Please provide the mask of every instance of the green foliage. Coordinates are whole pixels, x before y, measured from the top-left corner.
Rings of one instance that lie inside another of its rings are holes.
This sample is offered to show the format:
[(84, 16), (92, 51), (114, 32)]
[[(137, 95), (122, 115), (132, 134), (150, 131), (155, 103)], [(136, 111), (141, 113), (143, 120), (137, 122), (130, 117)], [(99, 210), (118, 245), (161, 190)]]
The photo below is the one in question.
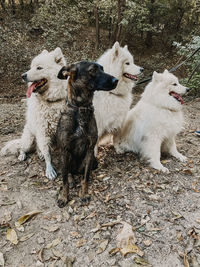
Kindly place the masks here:
[(47, 3), (41, 5), (38, 9), (36, 13), (31, 20), (32, 26), (35, 29), (42, 30), (43, 32), (42, 36), (46, 42), (46, 46), (50, 49), (54, 48), (55, 46), (62, 45), (66, 45), (70, 43), (74, 40), (74, 36), (87, 22), (87, 17), (85, 13), (85, 10), (81, 9), (81, 3), (78, 1), (62, 0), (55, 1), (50, 1)]
[[(178, 54), (186, 57), (191, 54), (198, 48), (200, 47), (200, 37), (198, 36), (193, 36), (191, 42), (184, 45), (180, 44), (182, 43), (174, 42), (173, 45), (177, 47)], [(198, 69), (195, 73), (187, 86), (192, 89), (192, 92), (200, 94), (200, 70)], [(200, 52), (198, 52), (188, 61), (186, 63), (187, 72), (190, 74), (200, 62)], [(182, 81), (186, 84), (188, 79), (189, 78), (185, 79)]]

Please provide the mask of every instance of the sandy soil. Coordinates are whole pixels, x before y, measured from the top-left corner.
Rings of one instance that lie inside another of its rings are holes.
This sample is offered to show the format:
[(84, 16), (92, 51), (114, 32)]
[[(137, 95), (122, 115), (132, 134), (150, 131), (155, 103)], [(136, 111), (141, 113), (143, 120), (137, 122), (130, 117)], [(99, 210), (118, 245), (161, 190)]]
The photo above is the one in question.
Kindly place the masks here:
[[(124, 155), (117, 155), (111, 146), (99, 149), (99, 168), (93, 174), (93, 179), (89, 186), (91, 197), (90, 205), (83, 205), (78, 198), (79, 185), (70, 191), (71, 202), (65, 208), (59, 209), (56, 203), (57, 193), (61, 183), (60, 175), (53, 183), (44, 177), (44, 163), (39, 160), (36, 154), (31, 154), (25, 162), (19, 162), (16, 156), (0, 157), (0, 266), (19, 267), (51, 266), (100, 267), (114, 266), (129, 267), (145, 266), (162, 267), (200, 266), (200, 152), (200, 137), (194, 135), (194, 131), (200, 128), (200, 98), (185, 103), (184, 110), (186, 121), (185, 129), (177, 138), (178, 150), (188, 157), (188, 163), (181, 163), (171, 157), (163, 158), (163, 164), (170, 170), (170, 174), (164, 174), (151, 169), (135, 155), (128, 153)], [(11, 103), (6, 100), (0, 102), (0, 142), (1, 148), (6, 141), (19, 137), (23, 129), (25, 104), (18, 98)], [(122, 255), (123, 251), (118, 249), (117, 237), (123, 226), (123, 222), (127, 222), (132, 228), (134, 238), (132, 239), (126, 256)], [(59, 174), (59, 155), (54, 156), (54, 164)], [(41, 212), (31, 217), (26, 222), (24, 215), (37, 211)], [(15, 224), (20, 217), (23, 223), (21, 227)]]

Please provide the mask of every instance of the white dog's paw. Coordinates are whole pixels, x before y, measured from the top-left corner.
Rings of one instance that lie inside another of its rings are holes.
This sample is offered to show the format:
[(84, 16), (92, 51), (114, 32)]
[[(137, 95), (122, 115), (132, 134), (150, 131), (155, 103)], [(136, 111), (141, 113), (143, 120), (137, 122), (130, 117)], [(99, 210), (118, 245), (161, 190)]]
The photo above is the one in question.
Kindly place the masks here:
[(26, 158), (26, 153), (24, 152), (20, 152), (19, 156), (18, 157), (19, 162), (20, 161), (24, 161)]
[(185, 155), (179, 154), (177, 157), (178, 160), (182, 162), (186, 162), (187, 161), (187, 157), (183, 156)]
[(161, 166), (163, 167), (159, 170), (165, 173), (169, 173), (169, 172), (168, 168), (167, 168), (163, 166)]
[(156, 163), (152, 164), (151, 162), (150, 167), (151, 167), (160, 171), (164, 172), (165, 173), (169, 173), (169, 172), (168, 168), (164, 167), (161, 163), (154, 164)]
[(52, 166), (53, 165), (48, 165), (46, 169), (46, 174), (45, 174), (48, 179), (53, 180), (57, 177), (57, 173), (56, 172)]

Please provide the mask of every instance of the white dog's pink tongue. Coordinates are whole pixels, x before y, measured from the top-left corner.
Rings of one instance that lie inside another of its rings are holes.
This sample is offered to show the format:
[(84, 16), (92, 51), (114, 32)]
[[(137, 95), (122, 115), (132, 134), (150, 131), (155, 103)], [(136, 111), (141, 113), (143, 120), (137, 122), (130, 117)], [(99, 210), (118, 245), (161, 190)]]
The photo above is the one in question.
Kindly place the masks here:
[(180, 95), (174, 92), (169, 93), (175, 98), (182, 104), (183, 104), (183, 100)]
[(37, 83), (33, 83), (28, 87), (26, 95), (29, 99), (30, 98), (33, 91)]

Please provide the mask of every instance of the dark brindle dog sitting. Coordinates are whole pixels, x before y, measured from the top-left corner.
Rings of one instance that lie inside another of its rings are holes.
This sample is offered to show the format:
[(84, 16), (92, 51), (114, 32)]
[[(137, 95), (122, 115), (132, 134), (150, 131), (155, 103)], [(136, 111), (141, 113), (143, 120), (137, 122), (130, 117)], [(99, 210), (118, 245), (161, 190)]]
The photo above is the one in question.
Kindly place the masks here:
[(69, 194), (69, 189), (68, 174), (83, 174), (81, 182), (81, 197), (86, 199), (88, 191), (88, 181), (91, 169), (96, 165), (96, 159), (94, 156), (94, 148), (97, 141), (97, 129), (92, 102), (94, 91), (99, 90), (109, 91), (114, 89), (117, 85), (118, 80), (112, 76), (103, 71), (103, 67), (96, 63), (82, 61), (62, 68), (57, 77), (61, 79), (67, 79), (69, 75), (69, 78), (67, 91), (68, 93), (66, 107), (59, 120), (57, 131), (57, 138), (58, 144), (61, 149), (62, 169), (63, 185), (58, 200), (58, 207), (64, 207), (69, 199), (68, 192)]

